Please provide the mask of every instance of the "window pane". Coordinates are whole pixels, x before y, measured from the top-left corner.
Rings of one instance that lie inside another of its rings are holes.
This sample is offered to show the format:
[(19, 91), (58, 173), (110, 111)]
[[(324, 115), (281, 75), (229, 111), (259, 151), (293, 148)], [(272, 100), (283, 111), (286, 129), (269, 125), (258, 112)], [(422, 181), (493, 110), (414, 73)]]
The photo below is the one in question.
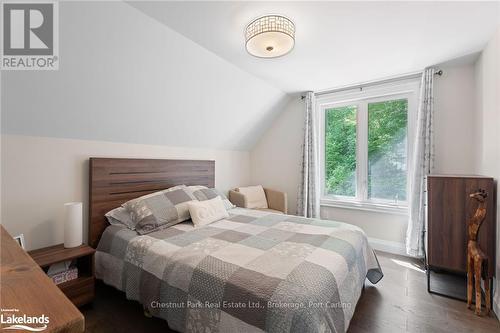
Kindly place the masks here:
[(325, 110), (325, 187), (327, 194), (346, 196), (356, 196), (356, 118), (357, 106), (344, 106), (346, 107), (333, 108)]
[(407, 161), (407, 126), (408, 104), (407, 99), (398, 99), (368, 104), (368, 197), (373, 198), (406, 201)]

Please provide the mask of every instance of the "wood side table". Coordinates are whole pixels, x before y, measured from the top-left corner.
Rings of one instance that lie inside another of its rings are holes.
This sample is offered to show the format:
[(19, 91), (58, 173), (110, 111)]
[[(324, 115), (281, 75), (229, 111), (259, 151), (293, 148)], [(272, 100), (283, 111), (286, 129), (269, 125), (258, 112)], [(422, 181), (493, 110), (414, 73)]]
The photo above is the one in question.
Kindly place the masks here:
[(70, 300), (77, 306), (81, 306), (90, 302), (94, 299), (95, 293), (94, 257), (95, 250), (89, 246), (83, 245), (73, 248), (64, 248), (63, 244), (52, 246), (27, 252), (46, 273), (50, 265), (70, 260), (75, 261), (78, 269), (78, 278), (57, 285)]

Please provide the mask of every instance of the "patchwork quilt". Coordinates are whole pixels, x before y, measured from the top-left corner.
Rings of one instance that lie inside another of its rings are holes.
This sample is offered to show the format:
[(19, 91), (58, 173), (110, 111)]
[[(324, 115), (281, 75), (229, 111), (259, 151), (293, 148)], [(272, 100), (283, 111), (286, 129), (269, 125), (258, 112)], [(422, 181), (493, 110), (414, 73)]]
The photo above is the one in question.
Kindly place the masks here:
[(229, 210), (230, 217), (196, 229), (189, 221), (143, 236), (122, 226), (109, 226), (103, 234), (96, 253), (96, 277), (126, 293), (127, 298), (139, 301), (155, 316), (165, 319), (174, 331), (189, 332), (346, 332), (366, 278), (376, 284), (383, 275), (375, 255), (368, 244), (366, 234), (359, 228), (345, 223), (277, 214), (239, 208)]

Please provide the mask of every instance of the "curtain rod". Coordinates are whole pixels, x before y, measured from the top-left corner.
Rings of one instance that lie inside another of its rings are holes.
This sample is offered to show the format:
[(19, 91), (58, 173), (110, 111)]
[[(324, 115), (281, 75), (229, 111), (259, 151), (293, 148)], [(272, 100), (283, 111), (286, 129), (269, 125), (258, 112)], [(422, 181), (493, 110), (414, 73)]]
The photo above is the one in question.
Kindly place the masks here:
[[(381, 84), (388, 83), (396, 81), (420, 77), (424, 71), (415, 72), (393, 77), (382, 79), (370, 81), (362, 83), (351, 85), (325, 90), (321, 90), (313, 93), (316, 96), (318, 96), (348, 90), (356, 89)], [(439, 69), (433, 74), (437, 75), (442, 76), (443, 71)], [(305, 96), (301, 96), (301, 100), (305, 98)]]

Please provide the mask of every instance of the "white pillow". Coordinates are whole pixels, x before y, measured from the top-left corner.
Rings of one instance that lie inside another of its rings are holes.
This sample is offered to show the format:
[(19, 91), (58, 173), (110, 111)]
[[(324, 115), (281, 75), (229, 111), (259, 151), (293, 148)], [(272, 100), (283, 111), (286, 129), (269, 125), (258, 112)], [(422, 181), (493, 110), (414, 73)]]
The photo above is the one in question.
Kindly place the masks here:
[(189, 211), (192, 220), (195, 227), (206, 225), (224, 218), (229, 217), (228, 213), (221, 198), (220, 197), (216, 197), (210, 200), (200, 201), (193, 201), (188, 203)]
[(236, 190), (244, 195), (247, 199), (248, 204), (246, 208), (251, 208), (249, 209), (258, 208), (268, 208), (268, 205), (265, 193), (263, 188), (260, 184), (256, 186), (241, 187)]

